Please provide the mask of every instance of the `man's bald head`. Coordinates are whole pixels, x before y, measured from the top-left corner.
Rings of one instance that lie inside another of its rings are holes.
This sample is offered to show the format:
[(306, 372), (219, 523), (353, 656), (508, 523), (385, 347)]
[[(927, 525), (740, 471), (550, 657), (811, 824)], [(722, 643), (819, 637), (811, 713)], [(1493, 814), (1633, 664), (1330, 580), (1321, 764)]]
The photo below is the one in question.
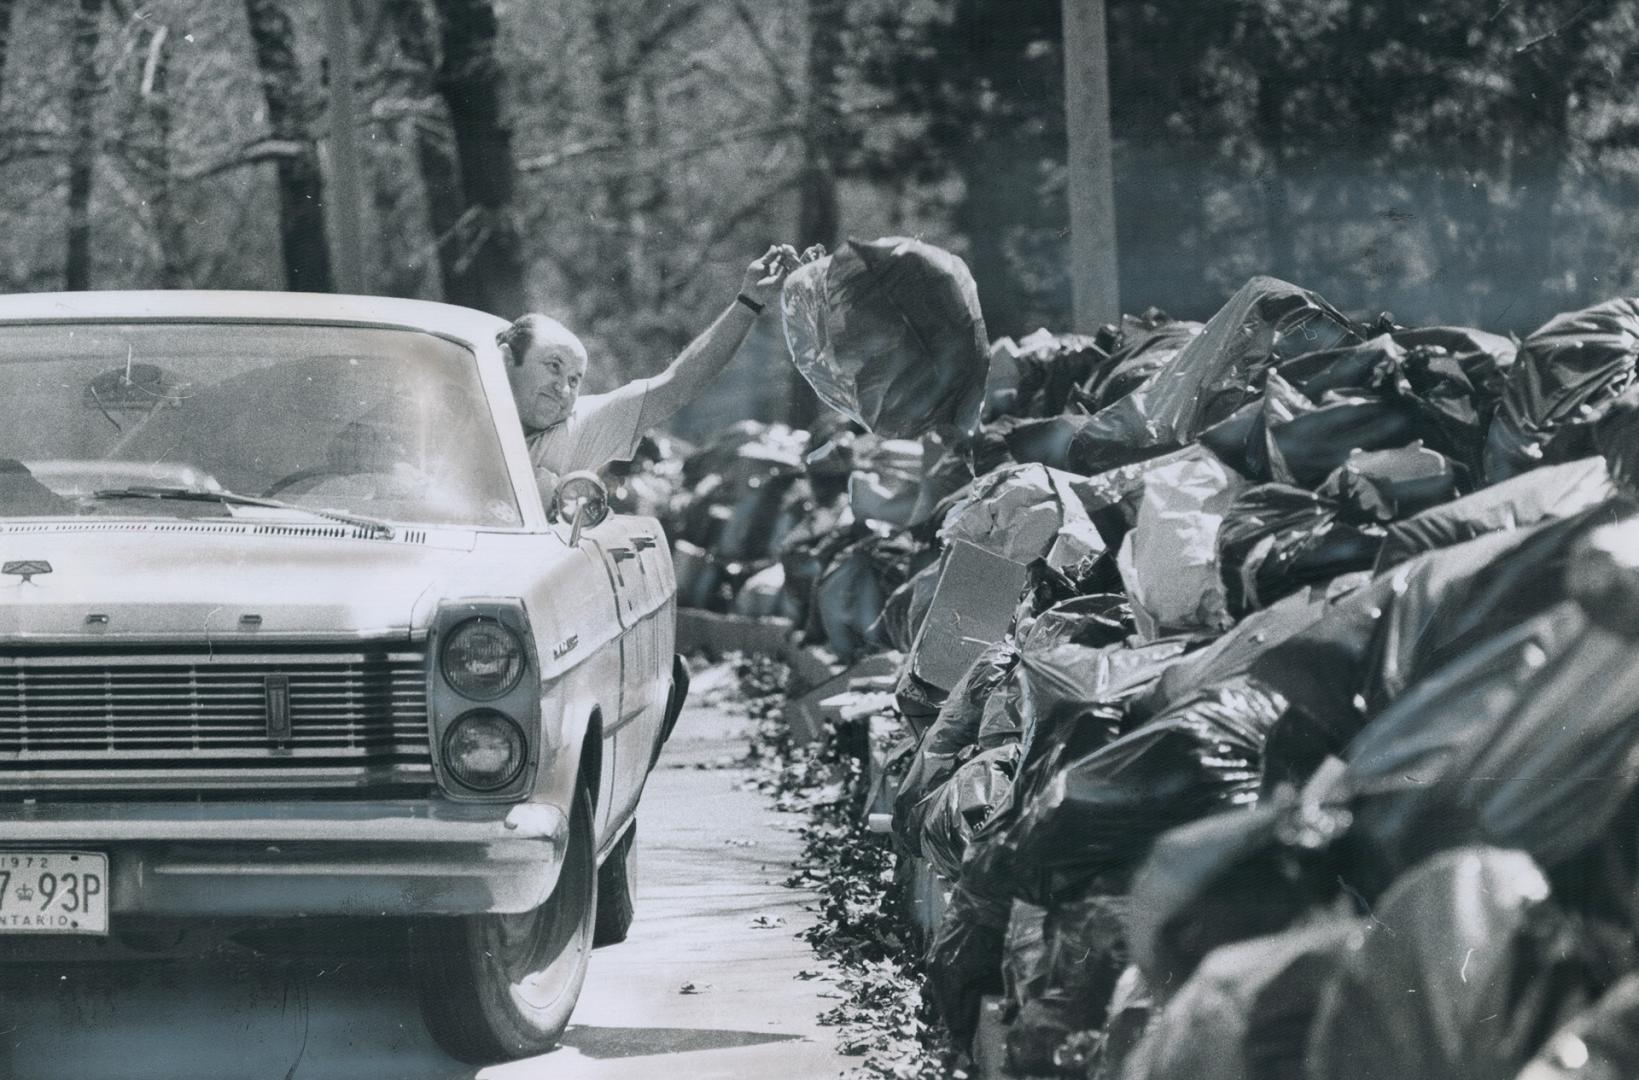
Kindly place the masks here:
[(587, 352), (581, 340), (554, 318), (538, 313), (530, 313), (521, 317), (496, 337), (508, 362), (507, 373), (523, 424), (529, 432), (547, 430), (567, 418), (577, 399), (588, 362)]
[(576, 355), (584, 368), (588, 355), (582, 341), (558, 320), (540, 313), (526, 313), (497, 335), (497, 342), (507, 351), (509, 362), (514, 365), (522, 363), (529, 350), (536, 345), (557, 345), (567, 349)]

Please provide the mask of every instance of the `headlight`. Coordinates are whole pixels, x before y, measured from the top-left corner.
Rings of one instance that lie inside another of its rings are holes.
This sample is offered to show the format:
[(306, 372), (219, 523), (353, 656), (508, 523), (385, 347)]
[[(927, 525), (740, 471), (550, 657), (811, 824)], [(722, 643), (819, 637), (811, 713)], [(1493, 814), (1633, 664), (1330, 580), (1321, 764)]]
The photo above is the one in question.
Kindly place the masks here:
[(474, 618), (462, 623), (449, 637), (442, 650), (442, 669), (445, 678), (458, 693), (475, 700), (491, 700), (507, 693), (517, 685), (525, 666), (524, 648), (515, 634), (499, 622), (485, 618)]
[(476, 791), (493, 791), (504, 787), (515, 779), (525, 764), (525, 741), (522, 731), (508, 717), (490, 710), (479, 710), (467, 714), (456, 721), (444, 739), (444, 763), (449, 772), (463, 785)]

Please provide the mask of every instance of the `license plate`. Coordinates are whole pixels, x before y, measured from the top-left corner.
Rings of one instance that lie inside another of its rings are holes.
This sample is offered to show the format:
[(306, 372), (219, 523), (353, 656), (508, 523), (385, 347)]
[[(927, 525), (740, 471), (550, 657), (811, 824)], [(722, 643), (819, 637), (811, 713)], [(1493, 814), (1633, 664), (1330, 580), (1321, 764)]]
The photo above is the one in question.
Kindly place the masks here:
[(102, 853), (80, 852), (0, 851), (0, 933), (106, 934), (108, 930), (108, 885), (107, 856)]

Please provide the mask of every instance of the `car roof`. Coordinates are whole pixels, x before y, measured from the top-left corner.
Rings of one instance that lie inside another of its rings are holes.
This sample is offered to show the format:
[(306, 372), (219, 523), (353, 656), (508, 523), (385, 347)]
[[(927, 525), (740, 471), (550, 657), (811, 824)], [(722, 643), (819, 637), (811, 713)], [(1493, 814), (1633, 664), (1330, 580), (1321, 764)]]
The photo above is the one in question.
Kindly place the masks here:
[(403, 327), (437, 333), (472, 342), (491, 341), (508, 323), (501, 318), (473, 309), (431, 301), (384, 297), (320, 293), (214, 290), (133, 290), (0, 294), (0, 323), (43, 321), (169, 320), (280, 321)]

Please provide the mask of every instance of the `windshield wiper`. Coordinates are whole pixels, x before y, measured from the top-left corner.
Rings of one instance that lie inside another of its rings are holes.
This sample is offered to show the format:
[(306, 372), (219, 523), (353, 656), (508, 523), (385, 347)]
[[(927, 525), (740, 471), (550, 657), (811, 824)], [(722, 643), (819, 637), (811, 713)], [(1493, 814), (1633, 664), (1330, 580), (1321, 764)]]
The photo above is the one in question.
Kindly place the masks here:
[(240, 494), (228, 491), (153, 485), (133, 485), (124, 487), (97, 490), (92, 494), (98, 499), (145, 498), (160, 500), (198, 501), (286, 510), (318, 516), (356, 527), (370, 530), (383, 539), (394, 539), (395, 532), (392, 526), (380, 520), (336, 511), (303, 506), (275, 499)]

